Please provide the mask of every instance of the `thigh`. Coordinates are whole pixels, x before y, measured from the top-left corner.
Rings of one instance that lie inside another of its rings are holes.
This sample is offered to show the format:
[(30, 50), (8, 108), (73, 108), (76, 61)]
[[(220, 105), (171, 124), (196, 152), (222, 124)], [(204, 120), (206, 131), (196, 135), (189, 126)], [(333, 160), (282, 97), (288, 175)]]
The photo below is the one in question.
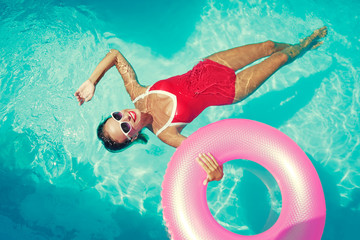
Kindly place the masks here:
[(219, 63), (233, 69), (235, 71), (236, 71), (244, 67), (257, 60), (270, 55), (275, 44), (271, 41), (267, 41), (262, 43), (252, 44), (234, 48), (216, 53), (206, 58)]
[(258, 88), (273, 74), (287, 62), (288, 58), (285, 54), (279, 52), (274, 54), (260, 63), (250, 67), (236, 74), (235, 90), (235, 94), (234, 103), (238, 102), (244, 99), (250, 95)]

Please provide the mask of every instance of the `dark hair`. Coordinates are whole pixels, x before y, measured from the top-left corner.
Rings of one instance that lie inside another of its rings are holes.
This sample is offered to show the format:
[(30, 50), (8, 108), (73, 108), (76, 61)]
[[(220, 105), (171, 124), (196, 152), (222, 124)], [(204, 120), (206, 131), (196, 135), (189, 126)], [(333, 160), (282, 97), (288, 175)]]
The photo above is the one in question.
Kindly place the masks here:
[(132, 140), (126, 140), (125, 142), (121, 143), (116, 142), (110, 138), (107, 134), (105, 134), (103, 129), (105, 124), (111, 117), (107, 117), (104, 121), (100, 123), (97, 129), (97, 135), (99, 139), (100, 140), (101, 140), (104, 146), (108, 151), (113, 152), (118, 152), (122, 151), (126, 149), (135, 143), (139, 143), (146, 144), (148, 141), (148, 136), (144, 134), (140, 131), (138, 136), (137, 139), (132, 142), (130, 141)]

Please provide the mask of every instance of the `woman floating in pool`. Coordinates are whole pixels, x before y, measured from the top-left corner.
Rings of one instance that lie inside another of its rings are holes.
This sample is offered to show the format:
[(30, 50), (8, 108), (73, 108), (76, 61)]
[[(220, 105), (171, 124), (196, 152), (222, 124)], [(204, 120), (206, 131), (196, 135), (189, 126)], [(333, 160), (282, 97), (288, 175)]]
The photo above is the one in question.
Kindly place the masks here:
[[(311, 35), (295, 45), (267, 41), (262, 43), (247, 45), (216, 53), (199, 62), (193, 69), (182, 75), (159, 81), (151, 86), (141, 86), (138, 81), (134, 70), (122, 54), (116, 50), (111, 50), (99, 64), (89, 79), (85, 81), (75, 93), (80, 105), (92, 99), (97, 84), (106, 72), (115, 65), (124, 81), (125, 87), (136, 108), (113, 112), (98, 128), (98, 136), (103, 142), (107, 149), (113, 151), (124, 149), (137, 141), (144, 141), (144, 137), (140, 134), (142, 129), (146, 127), (165, 143), (176, 148), (187, 138), (181, 134), (182, 129), (202, 112), (207, 106), (225, 105), (239, 102), (251, 94), (266, 80), (282, 66), (307, 50), (316, 48), (323, 43), (317, 40), (326, 36), (328, 28), (324, 27), (314, 31)], [(222, 169), (211, 156), (202, 155), (199, 162), (207, 172), (209, 176), (213, 175), (214, 181), (222, 177)], [(253, 62), (266, 56), (270, 56), (262, 62), (250, 67), (235, 74), (237, 70), (241, 69)], [(214, 168), (207, 167), (215, 164)]]

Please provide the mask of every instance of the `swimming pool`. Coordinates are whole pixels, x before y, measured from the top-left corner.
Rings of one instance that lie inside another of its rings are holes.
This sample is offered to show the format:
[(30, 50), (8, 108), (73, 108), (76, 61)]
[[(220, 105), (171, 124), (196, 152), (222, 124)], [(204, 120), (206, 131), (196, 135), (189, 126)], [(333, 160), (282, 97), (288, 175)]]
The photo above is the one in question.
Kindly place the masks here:
[[(182, 3), (162, 1), (150, 4), (146, 1), (117, 1), (54, 1), (0, 0), (0, 64), (0, 148), (0, 230), (3, 239), (167, 239), (160, 206), (160, 187), (167, 164), (174, 151), (151, 135), (148, 145), (135, 145), (131, 150), (116, 154), (107, 153), (97, 139), (95, 130), (100, 121), (111, 111), (132, 106), (116, 69), (110, 70), (98, 86), (93, 100), (79, 108), (73, 94), (111, 47), (119, 49), (132, 64), (142, 84), (148, 85), (157, 80), (185, 72), (201, 58), (215, 52), (240, 45), (268, 40), (294, 43), (322, 25), (329, 26), (329, 34), (322, 46), (283, 68), (274, 75), (252, 96), (241, 103), (231, 106), (209, 108), (182, 132), (187, 136), (200, 127), (224, 118), (247, 118), (263, 122), (277, 128), (292, 138), (308, 155), (318, 172), (323, 185), (327, 206), (327, 218), (323, 239), (353, 239), (357, 232), (357, 223), (360, 218), (360, 178), (359, 143), (360, 77), (359, 37), (355, 29), (359, 29), (359, 2), (354, 0), (344, 3), (323, 0), (315, 1), (307, 0), (298, 4), (296, 0), (270, 1), (186, 1)], [(279, 193), (274, 190), (274, 199), (269, 199), (269, 194), (257, 178), (242, 168), (242, 163), (235, 162), (225, 166), (225, 177), (221, 183), (211, 183), (208, 192), (209, 204), (217, 220), (233, 231), (249, 235), (262, 231), (269, 206), (280, 211)]]

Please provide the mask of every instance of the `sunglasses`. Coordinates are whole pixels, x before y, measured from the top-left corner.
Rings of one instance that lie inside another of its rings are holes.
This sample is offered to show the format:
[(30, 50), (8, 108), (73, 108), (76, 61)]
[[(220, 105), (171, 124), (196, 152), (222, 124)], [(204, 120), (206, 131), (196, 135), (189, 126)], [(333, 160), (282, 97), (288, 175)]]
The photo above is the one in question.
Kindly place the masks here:
[(131, 124), (128, 122), (124, 122), (120, 120), (123, 118), (123, 114), (120, 112), (112, 112), (111, 114), (112, 118), (118, 122), (119, 122), (121, 130), (128, 139), (128, 140), (132, 140), (131, 139), (128, 135), (132, 128)]

